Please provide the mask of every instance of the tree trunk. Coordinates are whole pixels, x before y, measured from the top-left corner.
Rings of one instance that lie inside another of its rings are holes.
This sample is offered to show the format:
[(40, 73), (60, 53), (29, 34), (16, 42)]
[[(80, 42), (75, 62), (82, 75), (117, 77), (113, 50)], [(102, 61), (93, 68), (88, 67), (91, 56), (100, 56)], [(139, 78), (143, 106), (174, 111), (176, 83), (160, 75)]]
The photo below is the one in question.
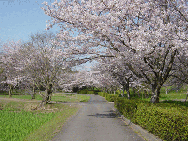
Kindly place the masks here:
[(186, 103), (188, 96), (188, 91), (186, 97), (185, 101)]
[(150, 101), (152, 103), (159, 103), (159, 98), (161, 86), (152, 86), (152, 95)]
[(166, 85), (165, 90), (166, 94), (168, 94), (168, 89)]
[(52, 89), (52, 84), (48, 84), (50, 85), (47, 85), (46, 94), (46, 103), (49, 103), (51, 101)]
[(136, 94), (136, 89), (133, 87), (132, 86), (133, 97), (137, 96), (136, 95), (135, 92)]
[(12, 85), (9, 85), (9, 98), (13, 97), (12, 96)]
[(151, 94), (151, 91), (149, 89), (148, 92), (147, 98), (149, 98)]
[(125, 88), (123, 86), (123, 90), (122, 97), (126, 96), (124, 94)]
[(144, 97), (147, 98), (147, 92), (148, 91), (144, 90)]
[(33, 87), (32, 98), (33, 99), (35, 99), (36, 94), (34, 85)]
[(187, 88), (187, 93), (185, 101), (186, 103), (188, 96), (188, 90)]
[(139, 99), (140, 97), (140, 91), (137, 91), (138, 97)]
[(47, 104), (46, 96), (44, 95), (42, 99), (41, 106), (42, 107)]
[(129, 100), (130, 98), (130, 94), (129, 87), (126, 87), (127, 97)]
[(46, 87), (46, 94), (41, 96), (44, 98), (42, 100), (41, 107), (46, 104), (50, 102), (51, 101), (52, 89), (52, 84), (48, 84)]
[(129, 81), (127, 79), (127, 82), (124, 86), (127, 93), (127, 98), (130, 99), (130, 95), (129, 86)]

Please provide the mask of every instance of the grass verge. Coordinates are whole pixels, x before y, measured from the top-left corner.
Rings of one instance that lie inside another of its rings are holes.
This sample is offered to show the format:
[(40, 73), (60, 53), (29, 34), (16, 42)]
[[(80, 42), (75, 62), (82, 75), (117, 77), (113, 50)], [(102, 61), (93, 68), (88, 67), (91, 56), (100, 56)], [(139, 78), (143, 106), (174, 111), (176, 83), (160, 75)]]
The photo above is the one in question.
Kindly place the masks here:
[(64, 124), (67, 120), (69, 118), (73, 115), (78, 111), (78, 108), (76, 107), (71, 107), (67, 105), (66, 105), (58, 104), (59, 107), (61, 105), (62, 107), (61, 106), (61, 111), (55, 114), (55, 116), (48, 122), (39, 127), (38, 129), (33, 132), (24, 139), (24, 141), (48, 141), (54, 137), (58, 132), (60, 132)]
[(19, 102), (5, 101), (0, 101), (0, 133), (0, 140), (4, 141), (8, 140), (15, 141), (43, 141), (52, 139), (55, 134), (59, 132), (63, 125), (67, 120), (70, 116), (75, 114), (79, 108), (79, 107), (62, 104), (48, 104), (42, 109), (33, 110), (33, 106), (35, 108), (38, 103)]

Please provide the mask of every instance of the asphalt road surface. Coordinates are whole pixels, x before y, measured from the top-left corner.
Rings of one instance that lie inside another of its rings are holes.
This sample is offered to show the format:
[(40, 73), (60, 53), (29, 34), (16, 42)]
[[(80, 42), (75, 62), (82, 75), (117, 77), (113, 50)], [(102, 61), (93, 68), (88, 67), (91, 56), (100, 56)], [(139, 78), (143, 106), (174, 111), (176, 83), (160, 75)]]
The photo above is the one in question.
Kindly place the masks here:
[(61, 132), (56, 136), (54, 138), (52, 141), (144, 141), (144, 139), (137, 134), (119, 118), (115, 114), (112, 109), (114, 104), (113, 103), (109, 103), (103, 98), (97, 95), (90, 95), (91, 97), (90, 101), (87, 103), (81, 103), (82, 107), (77, 114), (77, 115), (72, 118), (67, 123), (63, 128)]

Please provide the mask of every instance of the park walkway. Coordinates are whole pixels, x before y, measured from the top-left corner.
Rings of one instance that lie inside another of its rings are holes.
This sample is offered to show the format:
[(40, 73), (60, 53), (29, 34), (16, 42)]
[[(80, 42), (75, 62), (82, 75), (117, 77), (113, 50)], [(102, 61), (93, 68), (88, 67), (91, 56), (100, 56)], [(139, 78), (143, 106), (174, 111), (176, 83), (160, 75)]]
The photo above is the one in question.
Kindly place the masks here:
[(53, 141), (144, 141), (144, 139), (142, 138), (137, 134), (119, 118), (115, 114), (112, 109), (114, 104), (112, 103), (108, 103), (104, 98), (97, 95), (90, 95), (91, 97), (90, 101), (87, 103), (81, 103), (82, 107), (77, 114), (77, 115), (70, 119), (63, 128), (61, 132), (56, 136), (54, 137)]

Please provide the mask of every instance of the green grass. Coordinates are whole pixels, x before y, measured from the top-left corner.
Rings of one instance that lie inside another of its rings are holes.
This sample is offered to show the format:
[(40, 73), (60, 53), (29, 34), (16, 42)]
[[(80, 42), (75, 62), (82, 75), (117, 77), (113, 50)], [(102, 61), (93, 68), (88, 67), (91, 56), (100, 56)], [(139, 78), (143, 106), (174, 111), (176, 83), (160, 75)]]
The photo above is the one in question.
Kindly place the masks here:
[[(53, 138), (55, 134), (59, 132), (61, 129), (63, 125), (71, 115), (73, 115), (77, 112), (78, 108), (77, 106), (64, 105), (60, 103), (50, 104), (45, 105), (45, 110), (38, 110), (37, 108), (42, 98), (38, 93), (36, 96), (36, 100), (39, 100), (39, 102), (33, 101), (32, 100), (28, 102), (20, 101), (18, 102), (14, 101), (10, 101), (14, 99), (0, 101), (0, 141), (8, 141), (6, 140), (15, 141), (47, 141)], [(90, 98), (91, 97), (86, 95), (68, 94), (56, 93), (52, 95), (52, 101), (61, 102), (87, 102)], [(13, 94), (12, 98), (29, 100), (31, 99), (31, 95), (23, 95)], [(1, 93), (0, 97), (8, 98), (9, 96)]]
[[(187, 87), (183, 87), (178, 91), (173, 90), (169, 92), (167, 93), (169, 94), (166, 94), (165, 87), (162, 87), (160, 93), (159, 99), (160, 101), (171, 100), (179, 100), (186, 99), (187, 91)], [(147, 101), (150, 101), (151, 95), (151, 93), (147, 99), (146, 97), (145, 99), (144, 94), (140, 93), (140, 96), (142, 97), (138, 98), (137, 94), (136, 93), (136, 98), (140, 99)]]
[(0, 111), (1, 120), (0, 121), (0, 126), (1, 130), (0, 137), (1, 139), (6, 141), (11, 140), (9, 141), (16, 140), (23, 140), (23, 138), (39, 127), (53, 118), (54, 114), (52, 113), (45, 114), (43, 113), (34, 114), (30, 112), (23, 111), (19, 112), (5, 111), (1, 110), (3, 111)]
[[(51, 101), (64, 102), (87, 102), (90, 98), (89, 96), (85, 95), (70, 94), (66, 94), (56, 93), (52, 95)], [(12, 98), (25, 99), (31, 100), (29, 99), (31, 99), (31, 95), (12, 95)], [(42, 97), (38, 94), (37, 93), (35, 99), (38, 100), (42, 100)], [(10, 96), (8, 95), (2, 95), (1, 93), (0, 97), (8, 98)], [(45, 93), (43, 92), (42, 92), (43, 94)]]
[(167, 94), (165, 92), (165, 88), (163, 87), (162, 89), (161, 87), (160, 100), (176, 100), (185, 99), (187, 94), (187, 88), (182, 88), (178, 91), (176, 92), (175, 90), (171, 91)]
[[(161, 88), (159, 100), (161, 101), (170, 100), (179, 100), (186, 99), (187, 93), (187, 88), (188, 88), (187, 86), (183, 86), (179, 91), (173, 90), (172, 90), (166, 94), (165, 87), (163, 87)], [(145, 98), (145, 94), (142, 92), (140, 92), (140, 96), (139, 98), (137, 93), (134, 94), (136, 95), (133, 95), (132, 89), (130, 89), (130, 93), (131, 99), (139, 99), (144, 100), (149, 102), (151, 97), (151, 91), (148, 98)], [(118, 94), (120, 94), (120, 91), (118, 90), (115, 92)], [(127, 94), (125, 90), (124, 95), (125, 93), (125, 97), (127, 97)], [(170, 87), (167, 88), (170, 89)]]
[(69, 102), (85, 102), (89, 101), (90, 97), (90, 96), (85, 95), (73, 94), (65, 94), (57, 93), (53, 95), (51, 100), (54, 101)]
[[(60, 107), (60, 112), (57, 112), (53, 118), (48, 122), (47, 122), (41, 126), (36, 130), (34, 131), (25, 138), (24, 141), (48, 141), (54, 137), (58, 132), (60, 132), (64, 124), (68, 119), (69, 118), (73, 115), (75, 115), (78, 110), (78, 107), (71, 106), (60, 104), (58, 104)], [(57, 104), (56, 105), (55, 107), (57, 107)]]
[(78, 108), (78, 107), (60, 104), (49, 104), (45, 106), (45, 110), (31, 110), (31, 105), (36, 106), (36, 103), (20, 102), (1, 101), (0, 104), (0, 141), (21, 141), (26, 140), (28, 141), (49, 140), (58, 132), (59, 132), (62, 127), (64, 123), (69, 117), (77, 112)]

